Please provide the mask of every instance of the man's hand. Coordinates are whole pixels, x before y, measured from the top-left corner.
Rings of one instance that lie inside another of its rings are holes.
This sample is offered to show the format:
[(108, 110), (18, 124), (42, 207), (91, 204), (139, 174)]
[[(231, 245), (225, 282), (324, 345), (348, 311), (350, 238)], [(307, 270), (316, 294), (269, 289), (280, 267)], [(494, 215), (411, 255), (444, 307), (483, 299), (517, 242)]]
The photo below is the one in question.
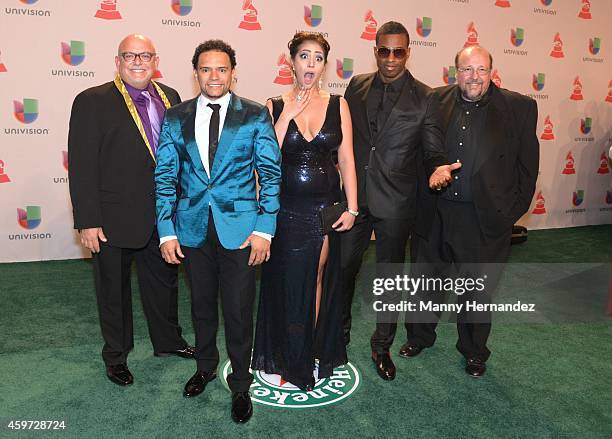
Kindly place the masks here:
[(436, 168), (432, 174), (429, 179), (429, 188), (439, 190), (443, 187), (446, 187), (452, 180), (451, 172), (461, 167), (461, 162), (457, 162), (449, 165), (443, 165)]
[(107, 242), (107, 238), (106, 238), (104, 233), (102, 227), (96, 227), (94, 228), (80, 229), (80, 240), (82, 245), (87, 248), (93, 253), (100, 253), (100, 248), (99, 241)]
[(174, 264), (179, 264), (182, 262), (177, 258), (184, 258), (180, 245), (177, 239), (172, 239), (161, 244), (160, 249), (163, 258), (167, 263)]
[(270, 256), (270, 242), (266, 239), (257, 235), (251, 234), (239, 248), (243, 249), (250, 245), (251, 249), (248, 265), (257, 265), (269, 260)]

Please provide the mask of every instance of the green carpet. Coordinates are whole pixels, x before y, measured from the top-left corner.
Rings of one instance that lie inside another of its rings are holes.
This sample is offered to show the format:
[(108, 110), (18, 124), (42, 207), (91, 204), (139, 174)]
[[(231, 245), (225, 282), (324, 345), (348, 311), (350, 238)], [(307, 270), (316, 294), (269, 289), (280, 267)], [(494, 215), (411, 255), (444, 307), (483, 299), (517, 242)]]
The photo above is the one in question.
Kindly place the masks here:
[[(489, 346), (493, 352), (484, 379), (474, 380), (465, 375), (460, 355), (455, 351), (456, 331), (453, 324), (441, 324), (436, 345), (410, 361), (395, 355), (405, 337), (401, 328), (393, 348), (398, 372), (395, 380), (387, 383), (378, 378), (369, 356), (369, 338), (373, 329), (372, 322), (356, 319), (349, 352), (350, 361), (359, 369), (363, 381), (355, 393), (343, 402), (316, 409), (290, 410), (256, 405), (253, 418), (247, 425), (234, 425), (230, 418), (230, 395), (219, 379), (210, 384), (203, 395), (189, 401), (182, 397), (182, 386), (195, 370), (194, 361), (153, 356), (138, 296), (134, 293), (135, 348), (128, 361), (135, 378), (134, 385), (123, 389), (106, 380), (100, 353), (101, 345), (90, 262), (81, 260), (0, 265), (0, 301), (3, 309), (0, 319), (0, 422), (0, 437), (206, 437), (302, 438), (355, 437), (439, 437), (612, 438), (612, 322), (567, 324), (494, 324)], [(612, 226), (600, 226), (530, 232), (528, 243), (513, 247), (511, 262), (609, 263), (612, 259)], [(66, 420), (66, 430), (56, 432), (13, 432), (4, 427), (11, 420)], [(187, 340), (193, 341), (188, 293), (182, 276), (179, 313)], [(226, 359), (222, 325), (217, 338), (223, 363)], [(374, 260), (373, 245), (365, 256), (370, 263)], [(355, 302), (354, 313), (359, 316), (361, 303)]]

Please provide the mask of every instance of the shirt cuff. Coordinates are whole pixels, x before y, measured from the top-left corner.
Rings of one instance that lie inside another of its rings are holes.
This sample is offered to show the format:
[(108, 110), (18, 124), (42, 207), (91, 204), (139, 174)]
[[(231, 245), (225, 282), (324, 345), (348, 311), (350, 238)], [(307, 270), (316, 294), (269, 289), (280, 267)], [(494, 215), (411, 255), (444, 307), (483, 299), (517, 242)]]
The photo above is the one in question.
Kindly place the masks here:
[(167, 236), (160, 238), (160, 242), (159, 246), (160, 246), (166, 242), (171, 240), (178, 239), (177, 236), (173, 235), (168, 235), (170, 236)]
[(272, 238), (272, 235), (266, 233), (255, 231), (253, 231), (252, 234), (263, 238), (270, 242), (271, 242)]

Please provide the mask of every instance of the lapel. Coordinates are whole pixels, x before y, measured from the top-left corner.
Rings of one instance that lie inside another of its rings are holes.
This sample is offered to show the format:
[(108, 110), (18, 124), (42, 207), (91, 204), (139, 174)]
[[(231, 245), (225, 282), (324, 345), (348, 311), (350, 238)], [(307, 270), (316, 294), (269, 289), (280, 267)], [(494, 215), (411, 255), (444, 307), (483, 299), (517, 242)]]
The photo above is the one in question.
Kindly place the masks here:
[(181, 119), (181, 128), (186, 150), (190, 157), (195, 171), (205, 183), (208, 181), (208, 176), (203, 166), (195, 136), (195, 121), (198, 97), (196, 97), (189, 101), (185, 102), (185, 105)]
[(504, 98), (497, 87), (491, 82), (490, 87), (492, 88), (491, 92), (490, 101), (488, 104), (487, 113), (482, 138), (480, 142), (481, 149), (476, 157), (473, 170), (473, 175), (478, 172), (481, 166), (486, 162), (490, 155), (497, 151), (503, 149), (507, 136), (511, 136), (512, 130), (507, 126), (510, 115), (506, 107)]
[(400, 110), (402, 110), (405, 102), (410, 102), (410, 96), (414, 91), (414, 79), (408, 70), (405, 75), (408, 75), (399, 96), (386, 121), (383, 127), (379, 131), (377, 135), (376, 144), (378, 144), (378, 138), (384, 133), (387, 126), (391, 126), (396, 120), (398, 116)]
[(213, 164), (211, 171), (211, 181), (217, 175), (219, 167), (220, 167), (232, 144), (234, 137), (241, 126), (246, 115), (246, 113), (243, 109), (241, 100), (236, 94), (232, 93), (219, 141)]
[(369, 114), (367, 102), (367, 98), (369, 94), (376, 72), (374, 72), (367, 76), (364, 81), (362, 85), (363, 94), (361, 98), (361, 106), (359, 106), (363, 109), (362, 116), (366, 118), (362, 126), (364, 125), (371, 143), (373, 138), (373, 137), (369, 120)]
[(447, 133), (450, 121), (455, 104), (456, 96), (458, 92), (458, 86), (454, 86), (451, 91), (446, 94), (446, 96), (441, 99), (440, 112), (440, 120), (441, 126), (443, 133)]

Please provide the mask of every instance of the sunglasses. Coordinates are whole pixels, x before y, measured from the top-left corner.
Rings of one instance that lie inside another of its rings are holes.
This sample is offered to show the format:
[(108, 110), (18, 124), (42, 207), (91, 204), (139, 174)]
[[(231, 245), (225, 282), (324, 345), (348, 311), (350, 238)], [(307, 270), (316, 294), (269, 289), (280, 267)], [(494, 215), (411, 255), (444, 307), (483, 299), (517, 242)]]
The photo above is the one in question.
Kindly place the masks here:
[(376, 48), (377, 55), (381, 58), (387, 58), (393, 53), (394, 58), (402, 59), (406, 57), (407, 53), (407, 49), (398, 47), (386, 47), (382, 46)]

